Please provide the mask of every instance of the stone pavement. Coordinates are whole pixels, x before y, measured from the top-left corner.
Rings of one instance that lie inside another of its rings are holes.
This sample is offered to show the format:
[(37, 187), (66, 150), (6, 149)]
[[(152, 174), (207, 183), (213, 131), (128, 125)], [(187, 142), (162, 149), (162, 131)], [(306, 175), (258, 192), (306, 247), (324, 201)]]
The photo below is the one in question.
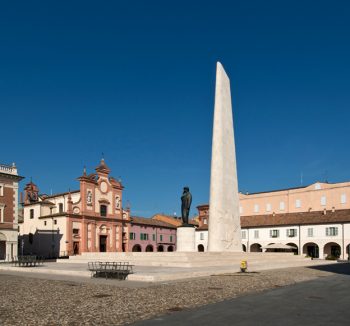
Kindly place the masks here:
[[(315, 279), (320, 279), (323, 283), (328, 277), (332, 278), (340, 264), (327, 266), (302, 267), (265, 271), (245, 274), (233, 273), (226, 275), (199, 278), (174, 282), (152, 283), (141, 283), (120, 281), (102, 280), (92, 280), (85, 278), (83, 282), (73, 276), (67, 280), (53, 280), (48, 277), (62, 277), (62, 275), (53, 275), (36, 274), (36, 278), (21, 275), (17, 272), (4, 271), (0, 273), (0, 325), (123, 325), (138, 321), (152, 318), (181, 310), (193, 311), (194, 316), (197, 310), (190, 310), (201, 306), (242, 296), (243, 300), (248, 294), (257, 293), (271, 289), (279, 289), (284, 286), (302, 282), (310, 294), (310, 303), (315, 306), (315, 311), (320, 300), (317, 293), (312, 293), (306, 282)], [(245, 315), (254, 317), (254, 300), (240, 312), (243, 319)], [(325, 304), (319, 313), (331, 315), (337, 301), (332, 301), (329, 305)], [(298, 304), (299, 297), (295, 297), (291, 302)], [(347, 293), (343, 293), (344, 299), (348, 300)], [(334, 299), (339, 299), (336, 290)], [(295, 315), (286, 315), (287, 320)], [(14, 273), (8, 276), (4, 273)], [(208, 321), (213, 320), (209, 315)]]
[(256, 294), (252, 294), (214, 304), (203, 306), (199, 308), (166, 315), (149, 320), (135, 323), (134, 326), (161, 325), (214, 325), (260, 326), (280, 325), (289, 326), (312, 325), (350, 325), (350, 312), (349, 308), (350, 298), (350, 263), (345, 263), (331, 266), (321, 266), (319, 270), (327, 270), (333, 272), (332, 276), (326, 276), (313, 280)]
[[(180, 256), (184, 254), (175, 254), (174, 256), (170, 255), (161, 256), (157, 255), (147, 255), (136, 257), (129, 255), (123, 258), (128, 259), (134, 264), (134, 274), (128, 275), (128, 281), (157, 282), (164, 282), (209, 276), (219, 274), (234, 273), (239, 271), (240, 260), (245, 255), (224, 256), (219, 259), (220, 255), (198, 255)], [(45, 262), (43, 266), (31, 267), (15, 267), (10, 264), (0, 264), (0, 271), (17, 272), (35, 274), (52, 275), (72, 277), (90, 278), (91, 274), (88, 270), (88, 260), (82, 256), (67, 260), (58, 260), (58, 262)], [(275, 254), (271, 255), (259, 254), (249, 256), (248, 267), (248, 271), (259, 271), (271, 269), (278, 269), (290, 267), (305, 266), (311, 266), (337, 263), (333, 261), (315, 260), (308, 259), (301, 257), (296, 257), (293, 255), (283, 255)], [(196, 262), (195, 266), (189, 267), (183, 267), (183, 260), (180, 264), (181, 267), (169, 266), (167, 262), (177, 259), (181, 259), (192, 260)], [(106, 255), (95, 255), (88, 258), (102, 261), (114, 259), (110, 261), (119, 261), (114, 258), (110, 258)], [(154, 261), (158, 263), (163, 259), (164, 263), (156, 266), (148, 265)], [(213, 265), (220, 260), (221, 265)], [(121, 254), (117, 258), (122, 259)], [(203, 266), (196, 266), (203, 264)]]

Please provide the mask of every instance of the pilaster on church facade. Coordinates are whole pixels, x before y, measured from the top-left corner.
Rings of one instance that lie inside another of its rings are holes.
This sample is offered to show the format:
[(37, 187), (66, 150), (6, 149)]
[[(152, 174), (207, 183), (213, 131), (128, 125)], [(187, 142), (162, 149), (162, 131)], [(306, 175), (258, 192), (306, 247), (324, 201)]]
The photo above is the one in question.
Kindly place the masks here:
[(77, 254), (84, 252), (120, 252), (128, 250), (128, 239), (130, 220), (130, 213), (128, 209), (123, 209), (122, 193), (124, 188), (121, 182), (110, 176), (110, 171), (103, 158), (100, 163), (95, 169), (95, 173), (87, 174), (84, 167), (83, 175), (78, 178), (79, 184), (79, 190), (49, 196), (41, 194), (34, 184), (27, 184), (25, 188), (24, 217), (23, 223), (20, 227), (20, 235), (24, 242), (25, 253), (35, 253), (39, 255), (54, 257)]

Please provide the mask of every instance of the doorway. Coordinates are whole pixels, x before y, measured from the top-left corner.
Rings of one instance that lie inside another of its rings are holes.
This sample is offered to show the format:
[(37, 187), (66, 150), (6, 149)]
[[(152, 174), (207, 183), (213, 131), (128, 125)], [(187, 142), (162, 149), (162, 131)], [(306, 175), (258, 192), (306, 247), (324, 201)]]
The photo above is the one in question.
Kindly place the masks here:
[(6, 242), (4, 241), (0, 241), (0, 260), (5, 260), (6, 256)]
[(100, 235), (100, 252), (106, 252), (107, 236), (105, 235)]
[(73, 255), (79, 255), (79, 242), (74, 241), (73, 244)]

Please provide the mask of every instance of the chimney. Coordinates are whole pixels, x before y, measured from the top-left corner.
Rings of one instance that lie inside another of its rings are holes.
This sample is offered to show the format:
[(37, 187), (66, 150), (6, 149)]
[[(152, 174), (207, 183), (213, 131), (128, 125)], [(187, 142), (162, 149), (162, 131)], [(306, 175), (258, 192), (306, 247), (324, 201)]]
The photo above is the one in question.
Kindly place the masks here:
[(333, 205), (332, 209), (332, 213), (336, 212), (335, 211), (335, 207)]
[(324, 215), (326, 215), (326, 207), (323, 212)]

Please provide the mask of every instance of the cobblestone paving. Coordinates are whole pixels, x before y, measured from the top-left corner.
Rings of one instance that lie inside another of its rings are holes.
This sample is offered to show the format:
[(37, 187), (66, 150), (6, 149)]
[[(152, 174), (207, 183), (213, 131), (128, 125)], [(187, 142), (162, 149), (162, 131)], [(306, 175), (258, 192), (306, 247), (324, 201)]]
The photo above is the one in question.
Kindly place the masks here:
[(329, 275), (332, 273), (313, 269), (299, 267), (280, 270), (274, 270), (257, 273), (221, 275), (170, 283), (163, 283), (148, 287), (137, 288), (123, 287), (121, 283), (116, 286), (104, 284), (81, 283), (39, 279), (10, 275), (0, 275), (0, 325), (122, 325), (183, 309), (187, 309), (232, 298), (241, 295), (287, 285)]

